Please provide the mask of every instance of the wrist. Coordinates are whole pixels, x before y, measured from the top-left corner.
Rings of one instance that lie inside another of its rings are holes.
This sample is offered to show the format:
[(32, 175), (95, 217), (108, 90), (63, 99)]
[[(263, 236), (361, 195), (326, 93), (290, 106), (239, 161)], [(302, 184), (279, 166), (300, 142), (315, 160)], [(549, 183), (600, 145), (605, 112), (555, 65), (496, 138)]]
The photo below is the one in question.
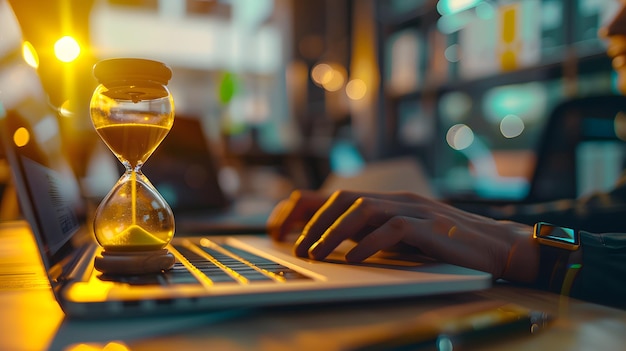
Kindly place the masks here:
[(536, 240), (533, 239), (533, 227), (512, 222), (507, 221), (502, 223), (506, 226), (505, 230), (511, 233), (511, 242), (507, 262), (501, 278), (509, 281), (528, 284), (535, 282), (539, 273), (540, 265), (540, 247)]

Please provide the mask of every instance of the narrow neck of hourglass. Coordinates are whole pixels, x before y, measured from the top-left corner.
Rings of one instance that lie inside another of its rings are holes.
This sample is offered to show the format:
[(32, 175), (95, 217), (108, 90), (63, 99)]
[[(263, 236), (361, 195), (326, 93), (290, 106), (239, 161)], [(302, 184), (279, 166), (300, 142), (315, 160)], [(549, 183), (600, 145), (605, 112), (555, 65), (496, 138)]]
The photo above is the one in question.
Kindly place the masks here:
[(130, 164), (132, 163), (126, 160), (122, 160), (121, 162), (124, 167), (126, 172), (130, 172), (141, 173), (141, 167), (143, 166), (144, 162), (138, 162), (135, 164)]

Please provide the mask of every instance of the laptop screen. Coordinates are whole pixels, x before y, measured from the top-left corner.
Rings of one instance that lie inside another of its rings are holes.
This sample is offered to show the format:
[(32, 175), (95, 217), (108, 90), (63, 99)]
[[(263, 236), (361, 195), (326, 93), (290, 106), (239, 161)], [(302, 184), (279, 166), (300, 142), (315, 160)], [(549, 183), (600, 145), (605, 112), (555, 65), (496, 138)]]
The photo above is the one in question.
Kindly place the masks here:
[(37, 238), (39, 246), (48, 258), (48, 264), (54, 265), (73, 250), (73, 246), (70, 240), (78, 230), (84, 214), (78, 183), (69, 165), (63, 156), (63, 151), (60, 146), (60, 138), (56, 113), (37, 100), (28, 98), (19, 105), (6, 109), (1, 121), (3, 145), (10, 164), (23, 215), (30, 223), (33, 231)]

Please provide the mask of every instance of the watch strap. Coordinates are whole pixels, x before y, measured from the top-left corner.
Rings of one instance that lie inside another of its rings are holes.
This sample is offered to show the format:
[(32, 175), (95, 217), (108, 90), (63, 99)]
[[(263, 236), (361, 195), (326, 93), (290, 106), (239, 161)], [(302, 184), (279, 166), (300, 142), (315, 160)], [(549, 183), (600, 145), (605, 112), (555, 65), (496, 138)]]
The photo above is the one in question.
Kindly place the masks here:
[(540, 245), (540, 265), (539, 274), (536, 282), (539, 287), (555, 293), (564, 293), (568, 294), (576, 273), (582, 266), (582, 250), (580, 249), (573, 251), (565, 250), (560, 248), (547, 245)]

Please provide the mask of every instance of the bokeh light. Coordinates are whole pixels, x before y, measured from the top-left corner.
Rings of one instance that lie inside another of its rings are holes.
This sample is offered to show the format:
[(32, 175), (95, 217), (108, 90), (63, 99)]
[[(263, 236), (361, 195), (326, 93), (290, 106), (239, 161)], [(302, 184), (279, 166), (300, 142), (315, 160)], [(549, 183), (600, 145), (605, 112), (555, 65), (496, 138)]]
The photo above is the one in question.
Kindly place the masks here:
[(64, 36), (58, 40), (54, 45), (54, 49), (55, 55), (60, 61), (68, 63), (74, 61), (80, 54), (81, 49), (78, 43), (73, 37), (69, 36)]
[(532, 82), (528, 83), (498, 86), (490, 89), (486, 92), (483, 101), (483, 109), (485, 118), (493, 124), (500, 124), (502, 117), (510, 114), (515, 115), (522, 119), (526, 123), (532, 123), (538, 121), (547, 111), (549, 93), (546, 86), (537, 82)]
[(16, 146), (21, 147), (22, 147), (28, 144), (30, 140), (30, 135), (29, 131), (25, 128), (24, 127), (20, 127), (15, 131), (13, 136), (13, 140)]
[(351, 79), (346, 86), (346, 93), (348, 97), (352, 100), (358, 100), (362, 99), (365, 95), (367, 91), (367, 87), (364, 81), (360, 79)]
[(39, 58), (37, 53), (34, 47), (30, 42), (26, 41), (24, 41), (22, 45), (22, 54), (23, 58), (28, 65), (36, 69), (39, 67)]
[(474, 139), (474, 134), (471, 128), (464, 124), (456, 124), (449, 129), (446, 135), (446, 141), (450, 147), (456, 150), (462, 150), (467, 148), (473, 143)]
[(438, 12), (442, 15), (448, 15), (460, 12), (466, 10), (475, 6), (483, 0), (440, 0), (437, 5)]
[(524, 132), (525, 124), (521, 118), (513, 114), (509, 114), (503, 118), (500, 124), (500, 130), (503, 136), (507, 138), (514, 138), (522, 134), (523, 130)]
[(311, 71), (311, 78), (317, 85), (322, 86), (331, 79), (332, 75), (332, 68), (329, 64), (321, 63), (316, 65), (315, 65)]
[(473, 103), (472, 99), (466, 92), (454, 91), (442, 95), (438, 103), (438, 107), (442, 113), (442, 118), (451, 123), (458, 123), (467, 118), (471, 110)]
[(444, 57), (450, 62), (457, 62), (460, 60), (459, 53), (459, 45), (457, 44), (453, 44), (446, 48), (444, 52)]

